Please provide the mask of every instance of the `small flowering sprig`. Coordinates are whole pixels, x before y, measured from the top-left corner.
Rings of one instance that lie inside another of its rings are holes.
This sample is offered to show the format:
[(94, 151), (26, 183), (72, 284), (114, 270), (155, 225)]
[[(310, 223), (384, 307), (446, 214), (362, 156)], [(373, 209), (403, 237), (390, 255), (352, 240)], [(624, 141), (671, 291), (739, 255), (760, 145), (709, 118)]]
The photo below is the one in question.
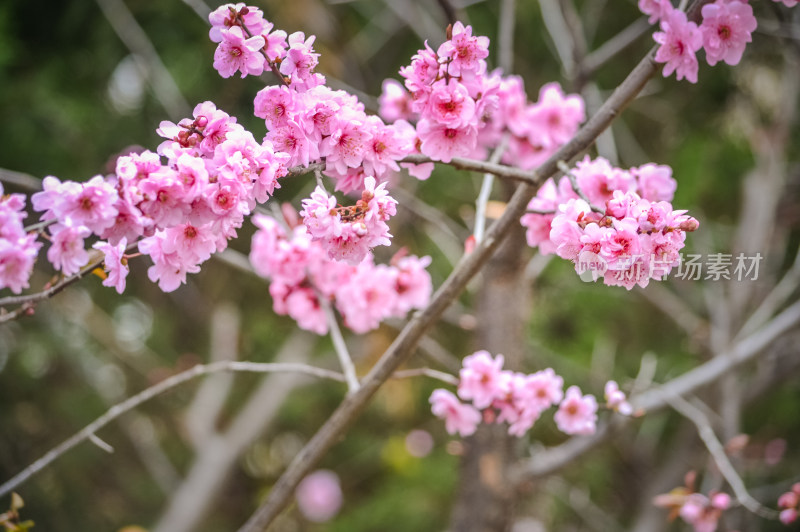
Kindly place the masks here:
[(611, 286), (620, 285), (629, 290), (638, 285), (645, 288), (651, 279), (660, 280), (681, 262), (679, 252), (685, 245), (685, 233), (696, 230), (700, 224), (683, 210), (674, 210), (670, 203), (676, 187), (670, 168), (650, 163), (627, 170), (616, 168), (603, 158), (591, 160), (588, 156), (569, 172), (572, 178), (562, 177), (557, 186), (554, 181), (548, 180), (528, 205), (532, 211), (521, 218), (530, 245), (537, 246), (543, 254), (554, 253), (575, 263), (576, 271), (586, 280), (604, 279), (604, 284)]
[(670, 509), (668, 520), (672, 521), (679, 516), (687, 523), (693, 526), (695, 532), (714, 532), (717, 528), (718, 523), (723, 511), (729, 508), (731, 504), (731, 497), (726, 493), (711, 491), (707, 496), (695, 491), (696, 474), (693, 470), (685, 475), (685, 486), (675, 487), (670, 493), (658, 495), (653, 499), (653, 503), (657, 506)]
[(384, 184), (376, 185), (375, 177), (366, 177), (365, 182), (365, 190), (354, 206), (336, 206), (336, 198), (328, 195), (325, 190), (318, 186), (310, 198), (303, 200), (303, 209), (300, 214), (311, 238), (321, 243), (331, 259), (341, 260), (353, 265), (361, 263), (374, 246), (391, 244), (389, 229), (386, 221), (395, 214), (397, 201), (392, 198), (385, 189)]
[[(685, 13), (673, 7), (669, 0), (639, 0), (639, 8), (645, 14), (649, 15), (649, 24), (660, 20), (660, 31), (653, 34), (653, 38), (660, 46), (656, 52), (655, 61), (665, 63), (663, 74), (666, 78), (675, 71), (678, 80), (685, 78), (692, 83), (697, 83), (699, 67), (696, 54), (701, 48), (705, 51), (706, 60), (711, 67), (722, 61), (729, 65), (737, 65), (740, 61), (747, 43), (752, 42), (752, 34), (758, 25), (751, 6), (744, 0), (720, 0), (704, 5), (701, 10), (702, 21), (699, 27), (695, 22), (688, 20)], [(783, 2), (789, 7), (796, 4), (797, 0), (788, 0)]]
[[(585, 107), (580, 95), (565, 95), (558, 83), (548, 83), (541, 88), (538, 102), (529, 103), (522, 79), (516, 76), (502, 77), (500, 70), (488, 72), (485, 59), (488, 54), (488, 37), (472, 36), (472, 28), (458, 22), (448, 30), (448, 39), (434, 51), (428, 44), (413, 57), (410, 65), (401, 68), (400, 75), (404, 78), (405, 88), (394, 80), (385, 80), (379, 103), (379, 113), (387, 121), (416, 121), (417, 150), (433, 159), (448, 162), (454, 157), (478, 153), (485, 155), (505, 136), (509, 137), (508, 147), (501, 160), (505, 163), (527, 169), (537, 167), (570, 138), (585, 119)], [(418, 170), (410, 166), (411, 173)]]
[[(430, 398), (434, 415), (444, 419), (447, 433), (468, 436), (474, 433), (481, 421), (489, 423), (509, 423), (508, 434), (520, 437), (530, 430), (543, 412), (558, 404), (554, 419), (559, 430), (569, 435), (590, 435), (596, 431), (598, 403), (593, 395), (583, 395), (578, 386), (571, 386), (563, 393), (564, 380), (551, 367), (528, 375), (503, 369), (504, 358), (501, 354), (494, 357), (486, 351), (480, 350), (464, 358), (456, 395), (444, 389), (436, 389)], [(612, 380), (605, 388), (614, 392), (608, 402), (608, 407), (623, 414), (627, 411), (625, 397)]]
[(633, 409), (631, 404), (627, 400), (626, 394), (620, 390), (616, 381), (611, 380), (606, 383), (604, 390), (604, 394), (607, 408), (615, 411), (624, 416), (629, 416), (633, 414)]
[[(375, 265), (369, 256), (357, 265), (331, 259), (322, 244), (312, 238), (306, 226), (293, 221), (288, 232), (275, 218), (257, 213), (252, 219), (258, 229), (252, 239), (250, 259), (256, 273), (271, 280), (269, 290), (272, 297), (274, 310), (279, 314), (288, 315), (297, 321), (299, 327), (321, 335), (327, 333), (329, 326), (323, 306), (319, 303), (321, 298), (337, 310), (343, 317), (345, 326), (358, 333), (363, 333), (378, 327), (382, 320), (392, 317), (403, 317), (408, 311), (426, 306), (432, 291), (431, 278), (425, 269), (430, 263), (430, 257), (417, 258), (398, 251), (390, 265)], [(298, 214), (289, 207), (285, 209), (287, 221), (295, 220)]]
[(779, 518), (782, 523), (788, 525), (794, 522), (798, 519), (798, 515), (800, 511), (800, 483), (795, 483), (788, 492), (782, 494), (778, 500), (778, 507), (780, 510), (780, 514)]
[(227, 78), (240, 71), (242, 79), (248, 75), (260, 75), (266, 70), (271, 70), (283, 84), (297, 90), (304, 91), (325, 83), (325, 77), (313, 71), (317, 65), (319, 54), (313, 50), (314, 36), (306, 38), (304, 32), (296, 32), (290, 35), (282, 30), (273, 30), (274, 25), (265, 19), (261, 10), (243, 3), (222, 5), (209, 15), (211, 26), (209, 36), (213, 42), (219, 43), (214, 55), (214, 67), (222, 77)]

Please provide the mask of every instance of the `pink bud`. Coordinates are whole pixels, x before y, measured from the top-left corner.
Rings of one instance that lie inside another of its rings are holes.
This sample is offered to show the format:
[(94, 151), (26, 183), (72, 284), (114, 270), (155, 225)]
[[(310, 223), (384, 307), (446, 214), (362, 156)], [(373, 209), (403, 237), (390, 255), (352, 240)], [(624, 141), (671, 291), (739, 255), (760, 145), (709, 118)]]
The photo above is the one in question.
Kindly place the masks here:
[(721, 510), (725, 510), (729, 507), (731, 499), (729, 495), (725, 493), (716, 493), (711, 498), (711, 506)]
[(791, 509), (787, 509), (780, 512), (780, 520), (783, 524), (787, 525), (792, 523), (796, 520), (798, 515), (797, 510)]
[(466, 239), (464, 247), (465, 249), (465, 254), (469, 254), (473, 252), (475, 248), (476, 244), (476, 239), (474, 235), (471, 235)]
[(686, 232), (691, 232), (696, 231), (699, 227), (699, 223), (696, 219), (692, 218), (687, 218), (689, 219), (683, 221), (679, 226), (679, 229)]

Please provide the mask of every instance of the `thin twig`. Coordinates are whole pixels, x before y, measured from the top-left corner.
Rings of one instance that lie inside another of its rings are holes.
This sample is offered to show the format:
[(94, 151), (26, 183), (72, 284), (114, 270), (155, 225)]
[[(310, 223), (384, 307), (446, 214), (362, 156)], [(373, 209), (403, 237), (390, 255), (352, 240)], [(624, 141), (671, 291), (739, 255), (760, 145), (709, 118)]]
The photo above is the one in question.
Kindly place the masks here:
[(122, 0), (96, 0), (108, 21), (118, 36), (130, 51), (137, 65), (150, 81), (154, 93), (170, 117), (175, 120), (189, 114), (191, 108), (181, 93), (169, 71), (161, 60), (154, 46), (146, 34)]
[(114, 453), (114, 448), (109, 444), (101, 439), (95, 434), (91, 432), (88, 436), (89, 441), (104, 451), (110, 454)]
[(790, 269), (750, 316), (737, 334), (736, 338), (743, 337), (751, 333), (757, 328), (767, 322), (769, 318), (795, 291), (800, 283), (800, 250), (799, 248), (793, 264)]
[(413, 154), (407, 156), (398, 162), (403, 163), (403, 162), (419, 164), (432, 162), (442, 164), (446, 164), (457, 169), (473, 171), (484, 173), (490, 173), (500, 178), (535, 185), (538, 183), (534, 175), (530, 172), (518, 168), (500, 164), (493, 164), (487, 161), (455, 157), (449, 163), (431, 159), (430, 157), (420, 154)]
[[(688, 372), (666, 383), (638, 394), (631, 394), (630, 401), (636, 411), (654, 412), (669, 405), (667, 398), (690, 394), (715, 381), (732, 369), (754, 358), (763, 351), (765, 347), (788, 331), (800, 324), (800, 301), (788, 308), (755, 333), (740, 341), (724, 356), (718, 356)], [(515, 479), (517, 483), (554, 473), (604, 441), (608, 435), (607, 426), (600, 426), (595, 434), (590, 437), (573, 438), (562, 444), (537, 454), (529, 459), (516, 470)], [(630, 421), (631, 418), (617, 416), (612, 423), (620, 426)]]
[(327, 300), (321, 294), (317, 294), (317, 298), (326, 315), (329, 327), (329, 332), (334, 348), (347, 381), (349, 392), (352, 393), (356, 392), (360, 386), (353, 362), (338, 324), (336, 316)]
[(502, 0), (500, 6), (500, 10), (498, 26), (498, 65), (506, 75), (510, 74), (513, 69), (513, 50), (515, 19), (516, 0)]
[(788, 331), (796, 327), (800, 322), (800, 302), (796, 302), (778, 315), (756, 332), (738, 342), (726, 352), (721, 354), (692, 370), (660, 386), (651, 389), (631, 399), (633, 407), (651, 411), (666, 406), (666, 397), (689, 394), (701, 387), (713, 382), (731, 370), (753, 359), (766, 347), (776, 339)]
[(0, 183), (7, 183), (32, 192), (36, 192), (40, 191), (42, 187), (41, 180), (28, 174), (3, 168), (0, 168)]
[(290, 363), (261, 363), (234, 361), (220, 361), (211, 364), (199, 365), (170, 377), (152, 386), (114, 406), (83, 429), (57, 446), (9, 480), (0, 486), (0, 497), (4, 497), (35, 474), (83, 441), (91, 438), (96, 432), (121, 415), (137, 407), (143, 403), (179, 385), (201, 376), (226, 371), (256, 373), (284, 372), (299, 373), (345, 383), (345, 377), (341, 373), (304, 364)]
[(777, 519), (779, 514), (776, 510), (765, 507), (750, 495), (743, 481), (729, 460), (724, 448), (715, 433), (708, 419), (701, 409), (679, 396), (667, 396), (666, 400), (675, 410), (694, 423), (699, 435), (720, 471), (732, 489), (740, 503), (747, 509), (758, 516), (770, 519)]
[(392, 375), (392, 378), (397, 379), (411, 378), (415, 377), (424, 376), (438, 380), (451, 385), (457, 386), (459, 383), (459, 379), (451, 374), (429, 368), (414, 368), (410, 369), (397, 371)]
[[(486, 209), (491, 193), (493, 187), (494, 177), (493, 173), (485, 173), (483, 179), (481, 187), (476, 203), (476, 216), (474, 228), (474, 235), (476, 243), (482, 242), (485, 230), (486, 214)], [(488, 162), (492, 164), (497, 164), (508, 146), (509, 135), (505, 134), (489, 158)]]
[(584, 58), (580, 75), (585, 78), (589, 77), (597, 70), (636, 41), (640, 37), (650, 31), (651, 27), (646, 18), (640, 18), (607, 41)]

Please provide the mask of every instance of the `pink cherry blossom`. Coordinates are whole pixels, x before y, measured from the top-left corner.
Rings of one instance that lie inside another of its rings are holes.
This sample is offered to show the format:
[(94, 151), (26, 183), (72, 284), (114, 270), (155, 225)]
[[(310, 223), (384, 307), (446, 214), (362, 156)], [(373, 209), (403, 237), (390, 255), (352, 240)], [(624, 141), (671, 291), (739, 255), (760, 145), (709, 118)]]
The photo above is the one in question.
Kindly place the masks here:
[(469, 405), (461, 403), (453, 393), (443, 389), (435, 389), (430, 398), (433, 414), (445, 420), (445, 428), (449, 434), (459, 433), (463, 437), (472, 435), (477, 429), (477, 427), (481, 420), (481, 414), (477, 409)]
[(29, 280), (41, 243), (36, 242), (36, 234), (30, 234), (14, 240), (0, 238), (0, 289), (9, 288), (16, 294), (29, 287)]
[(371, 261), (367, 260), (360, 264), (354, 274), (349, 278), (347, 283), (339, 287), (336, 291), (337, 307), (342, 313), (346, 326), (357, 333), (361, 334), (378, 327), (381, 321), (390, 316), (392, 311), (397, 306), (396, 277), (396, 271), (384, 265), (373, 266)]
[(84, 247), (84, 239), (91, 235), (91, 231), (86, 226), (64, 226), (60, 224), (56, 224), (50, 227), (51, 237), (51, 245), (47, 253), (47, 258), (56, 270), (60, 270), (65, 275), (71, 275), (77, 272), (88, 263), (89, 257)]
[(242, 79), (248, 75), (260, 75), (264, 70), (265, 59), (260, 50), (265, 46), (265, 39), (259, 35), (247, 38), (240, 27), (235, 26), (221, 32), (221, 40), (215, 52), (213, 66), (223, 78), (231, 77), (235, 72), (240, 72)]
[(451, 128), (458, 128), (470, 125), (475, 115), (475, 102), (470, 96), (465, 86), (455, 78), (451, 77), (449, 81), (441, 80), (434, 83), (427, 101), (427, 106), (423, 115), (441, 125)]
[(547, 139), (547, 144), (559, 146), (567, 142), (575, 133), (580, 125), (586, 118), (583, 99), (578, 95), (565, 95), (559, 83), (548, 83), (541, 87), (539, 95), (539, 100), (525, 111), (525, 118), (533, 132), (529, 131), (529, 135), (533, 134), (537, 138), (543, 137)]
[(420, 148), (421, 152), (435, 160), (439, 160), (443, 162), (450, 162), (453, 157), (469, 155), (474, 149), (477, 143), (477, 129), (472, 126), (457, 128), (452, 128), (427, 119), (422, 119), (417, 125), (418, 136), (422, 142)]
[(414, 256), (406, 256), (397, 260), (395, 265), (397, 272), (395, 283), (396, 298), (392, 314), (402, 316), (412, 309), (424, 308), (429, 302), (432, 290), (432, 284), (430, 274), (424, 269), (431, 264), (431, 258), (427, 256), (421, 258)]
[(661, 32), (657, 32), (652, 36), (660, 46), (655, 55), (655, 61), (665, 63), (663, 74), (665, 78), (675, 72), (678, 80), (685, 78), (692, 83), (697, 83), (698, 65), (695, 53), (703, 46), (703, 36), (695, 23), (687, 20), (685, 13), (676, 9), (674, 9), (661, 19)]
[(223, 32), (241, 23), (236, 19), (240, 17), (250, 34), (256, 35), (270, 31), (272, 25), (264, 20), (262, 11), (252, 6), (247, 6), (243, 3), (234, 4), (226, 4), (219, 7), (208, 15), (209, 21), (212, 27), (209, 32), (209, 36), (212, 42), (220, 43), (224, 38)]
[(257, 93), (254, 102), (255, 110), (254, 112), (255, 116), (265, 119), (267, 129), (270, 130), (286, 126), (289, 118), (296, 111), (295, 92), (285, 86), (268, 86)]
[(459, 20), (452, 26), (452, 38), (444, 42), (437, 50), (437, 55), (447, 60), (447, 73), (452, 76), (460, 76), (470, 73), (478, 74), (486, 68), (484, 60), (489, 54), (488, 50), (489, 40), (486, 36), (472, 36), (472, 27), (463, 25)]
[(618, 412), (623, 415), (631, 415), (633, 411), (632, 406), (627, 401), (626, 395), (621, 391), (620, 391), (617, 383), (613, 380), (607, 382), (605, 386), (604, 393), (607, 403), (607, 407)]
[(399, 119), (407, 119), (411, 118), (411, 108), (410, 110), (411, 97), (402, 84), (393, 79), (385, 79), (382, 84), (382, 90), (378, 100), (379, 106), (378, 113), (386, 122), (391, 123)]
[(573, 260), (577, 257), (583, 246), (581, 239), (583, 232), (581, 225), (591, 212), (589, 205), (583, 199), (571, 199), (559, 206), (558, 213), (551, 224), (550, 239), (555, 247), (556, 252), (562, 259)]
[(631, 174), (636, 178), (638, 185), (638, 192), (641, 197), (650, 201), (672, 201), (678, 183), (672, 177), (672, 169), (668, 166), (648, 163), (639, 167), (631, 169)]
[(532, 409), (541, 412), (560, 402), (563, 397), (563, 378), (555, 373), (552, 368), (548, 368), (525, 377), (520, 388), (515, 391), (515, 396), (527, 405)]
[(567, 389), (565, 397), (559, 406), (554, 418), (559, 430), (567, 434), (576, 435), (587, 435), (592, 434), (596, 431), (597, 409), (597, 403), (593, 395), (582, 396), (580, 389), (576, 386), (572, 386)]
[(673, 8), (670, 0), (638, 0), (638, 6), (641, 12), (649, 16), (648, 23), (653, 24), (669, 13)]
[(123, 237), (116, 246), (109, 243), (100, 241), (94, 244), (93, 248), (101, 251), (104, 255), (104, 267), (108, 274), (107, 278), (102, 281), (103, 286), (114, 287), (118, 294), (122, 294), (126, 286), (126, 278), (129, 272), (127, 259), (124, 255), (128, 241)]
[(471, 400), (475, 406), (480, 409), (490, 406), (495, 399), (503, 398), (508, 390), (504, 388), (507, 382), (501, 374), (504, 361), (503, 355), (497, 355), (494, 359), (488, 351), (481, 350), (464, 358), (463, 367), (460, 371), (459, 378), (458, 394), (462, 399)]
[(338, 513), (343, 501), (342, 492), (338, 475), (331, 470), (318, 470), (309, 474), (299, 483), (295, 492), (298, 507), (303, 515), (310, 521), (321, 523), (329, 521)]
[(700, 28), (703, 38), (703, 45), (709, 65), (713, 66), (721, 60), (730, 65), (735, 65), (739, 63), (747, 43), (752, 41), (751, 33), (756, 29), (757, 23), (750, 5), (737, 0), (718, 0), (712, 4), (703, 5), (702, 12), (703, 20)]

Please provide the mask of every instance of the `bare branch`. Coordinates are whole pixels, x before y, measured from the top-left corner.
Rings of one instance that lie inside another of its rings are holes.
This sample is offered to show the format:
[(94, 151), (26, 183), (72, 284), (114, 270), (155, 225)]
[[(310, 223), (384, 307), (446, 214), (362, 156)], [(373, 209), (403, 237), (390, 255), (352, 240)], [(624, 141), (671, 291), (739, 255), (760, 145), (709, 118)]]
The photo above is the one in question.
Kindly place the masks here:
[(300, 373), (345, 383), (345, 377), (340, 373), (304, 364), (286, 363), (262, 363), (231, 361), (221, 361), (205, 365), (199, 365), (170, 377), (114, 406), (83, 429), (53, 449), (9, 480), (0, 486), (0, 497), (5, 496), (38, 472), (83, 441), (88, 439), (99, 430), (115, 419), (145, 402), (177, 386), (201, 376), (225, 371), (255, 373), (287, 372)]
[(762, 505), (749, 494), (743, 481), (729, 460), (724, 448), (716, 436), (708, 419), (701, 409), (679, 396), (667, 396), (666, 400), (674, 409), (694, 423), (700, 436), (722, 475), (723, 475), (741, 504), (750, 511), (755, 514), (768, 519), (777, 519), (779, 514), (776, 510), (769, 509)]
[(417, 164), (432, 162), (448, 165), (458, 169), (478, 172), (483, 173), (490, 173), (500, 178), (527, 183), (534, 185), (538, 184), (535, 174), (518, 168), (499, 164), (495, 164), (485, 161), (455, 157), (448, 163), (434, 160), (427, 156), (420, 154), (412, 154), (399, 161)]
[(737, 343), (726, 352), (720, 354), (709, 361), (665, 384), (647, 391), (631, 399), (634, 408), (639, 408), (649, 411), (661, 408), (667, 405), (666, 397), (680, 396), (690, 393), (716, 380), (732, 369), (756, 357), (766, 346), (786, 332), (797, 326), (800, 321), (800, 302), (796, 302), (778, 315), (769, 323), (754, 333)]
[(513, 69), (513, 60), (514, 56), (513, 51), (515, 16), (516, 0), (501, 0), (498, 28), (498, 65), (503, 71), (507, 75), (511, 73)]
[(581, 75), (584, 77), (589, 77), (597, 70), (636, 41), (640, 37), (650, 31), (651, 27), (646, 18), (640, 18), (617, 34), (585, 57), (583, 62)]
[(31, 192), (36, 192), (40, 191), (42, 187), (41, 180), (28, 174), (11, 170), (0, 168), (0, 182), (10, 184)]
[(459, 379), (450, 374), (429, 368), (415, 368), (411, 369), (396, 371), (392, 376), (392, 378), (397, 379), (411, 378), (415, 377), (424, 376), (438, 380), (447, 384), (457, 386), (459, 383)]
[(352, 360), (338, 324), (336, 316), (327, 300), (321, 294), (317, 294), (317, 299), (324, 311), (328, 322), (330, 335), (334, 348), (347, 381), (349, 392), (353, 393), (358, 390), (360, 386)]
[[(492, 173), (485, 173), (483, 179), (481, 187), (476, 203), (476, 216), (473, 235), (477, 244), (483, 239), (485, 228), (486, 207), (490, 198), (493, 185), (494, 177)], [(489, 158), (488, 162), (492, 164), (497, 164), (508, 146), (509, 135), (505, 134)]]

